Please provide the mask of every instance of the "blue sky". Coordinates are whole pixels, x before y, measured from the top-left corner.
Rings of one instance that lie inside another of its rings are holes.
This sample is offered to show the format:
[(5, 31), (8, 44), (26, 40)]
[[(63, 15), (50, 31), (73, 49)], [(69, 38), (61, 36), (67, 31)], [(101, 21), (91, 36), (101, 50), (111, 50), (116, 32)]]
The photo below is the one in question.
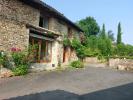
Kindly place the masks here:
[(122, 26), (122, 30), (123, 34), (122, 36), (123, 38), (123, 42), (125, 43), (132, 44), (133, 46), (133, 4), (133, 0), (42, 0), (46, 3), (50, 5), (55, 8), (62, 13), (67, 17), (74, 22), (75, 22), (88, 16), (91, 16), (95, 18), (101, 27), (104, 22), (106, 26), (106, 31), (111, 30), (115, 33), (115, 37), (116, 37), (117, 31), (117, 26), (118, 22), (121, 22)]

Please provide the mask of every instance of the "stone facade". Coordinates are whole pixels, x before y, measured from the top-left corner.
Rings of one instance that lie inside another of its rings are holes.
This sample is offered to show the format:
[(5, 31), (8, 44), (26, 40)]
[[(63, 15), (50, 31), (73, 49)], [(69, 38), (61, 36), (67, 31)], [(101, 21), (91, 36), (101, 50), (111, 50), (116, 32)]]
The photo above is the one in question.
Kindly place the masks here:
[(6, 18), (10, 20), (15, 20), (20, 22), (27, 23), (31, 24), (36, 25), (38, 26), (39, 24), (39, 20), (40, 14), (39, 10), (38, 10), (23, 3), (18, 0), (0, 0), (0, 16), (4, 16)]
[[(39, 27), (39, 24), (40, 16), (43, 11), (41, 11), (24, 3), (23, 3), (18, 0), (0, 0), (0, 52), (1, 50), (4, 51), (9, 52), (12, 47), (14, 47), (24, 49), (29, 46), (29, 36), (30, 30), (25, 26), (28, 24), (33, 25)], [(59, 63), (63, 63), (63, 53), (64, 48), (62, 43), (64, 35), (68, 35), (68, 27), (71, 27), (73, 35), (74, 35), (74, 33), (79, 33), (79, 31), (75, 28), (68, 24), (62, 20), (60, 20), (53, 16), (49, 16), (49, 30), (61, 35), (63, 36), (58, 37), (62, 39), (60, 40), (56, 39), (53, 43), (52, 41), (52, 61), (48, 64), (46, 65), (50, 66), (54, 66), (52, 65), (58, 66)], [(71, 53), (70, 58), (68, 59), (72, 60), (77, 59), (76, 53), (75, 52), (70, 50), (69, 53)], [(76, 35), (72, 37), (75, 37), (79, 38), (79, 34), (75, 34)], [(44, 12), (47, 13), (49, 12)]]
[(7, 51), (11, 51), (9, 50), (13, 47), (15, 47), (23, 49), (28, 46), (29, 36), (29, 32), (26, 28), (26, 24), (28, 23), (30, 24), (37, 25), (38, 27), (39, 22), (39, 18), (40, 14), (39, 11), (27, 5), (25, 5), (17, 0), (0, 0), (0, 36), (1, 34), (0, 41), (0, 50)]
[(11, 51), (9, 50), (13, 47), (15, 47), (23, 49), (28, 46), (28, 43), (29, 39), (28, 41), (29, 35), (27, 34), (27, 30), (24, 24), (14, 21), (11, 21), (7, 19), (1, 18), (0, 17), (1, 22), (0, 20), (0, 35), (1, 33), (0, 42), (0, 50), (5, 51)]
[(68, 28), (67, 24), (55, 18), (51, 18), (49, 22), (49, 29), (54, 31), (63, 35), (68, 33)]

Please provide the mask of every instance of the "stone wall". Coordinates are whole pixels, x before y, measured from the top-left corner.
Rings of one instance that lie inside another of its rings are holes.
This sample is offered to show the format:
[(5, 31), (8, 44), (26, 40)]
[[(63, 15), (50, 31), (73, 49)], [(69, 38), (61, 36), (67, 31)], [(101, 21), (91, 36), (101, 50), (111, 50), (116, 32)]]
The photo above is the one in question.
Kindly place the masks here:
[(73, 28), (72, 27), (73, 38), (76, 38), (80, 40), (80, 33), (78, 31)]
[(11, 51), (9, 50), (13, 47), (15, 47), (23, 49), (28, 46), (28, 42), (29, 36), (28, 31), (25, 26), (24, 24), (14, 21), (11, 21), (7, 19), (2, 18), (2, 20), (0, 16), (0, 50), (7, 51)]
[(110, 58), (109, 61), (108, 61), (101, 63), (101, 61), (96, 58), (98, 57), (86, 57), (84, 60), (84, 61), (87, 65), (90, 64), (88, 65), (95, 64), (97, 68), (98, 67), (102, 66), (101, 65), (99, 66), (99, 64), (103, 64), (102, 67), (109, 67), (114, 69), (123, 70), (133, 70), (133, 59), (117, 59), (119, 58), (115, 59)]
[(63, 34), (67, 34), (68, 32), (68, 28), (66, 24), (61, 21), (57, 20), (59, 19), (54, 18), (50, 18), (49, 23), (49, 29), (58, 33)]
[[(66, 23), (62, 21), (52, 17), (52, 18), (49, 19), (49, 29), (58, 33), (62, 34), (63, 35), (67, 35), (68, 33), (68, 27), (70, 27), (70, 26), (66, 24)], [(71, 26), (72, 32), (72, 36), (73, 34), (72, 38), (73, 37), (79, 38), (79, 33), (78, 35), (79, 31), (72, 27)]]
[(86, 57), (84, 60), (85, 63), (95, 64), (100, 63), (100, 60), (97, 59), (97, 57)]
[(24, 4), (18, 0), (0, 0), (0, 17), (3, 16), (8, 19), (12, 20), (16, 20), (17, 21), (31, 24), (39, 26), (37, 25), (39, 25), (39, 21), (40, 13), (37, 9), (34, 9), (34, 8)]
[(26, 23), (38, 26), (39, 24), (39, 20), (40, 12), (37, 10), (29, 6), (22, 3), (17, 0), (0, 0), (0, 50), (8, 51), (13, 47), (15, 47), (23, 49), (28, 46), (29, 36), (29, 32), (26, 28)]
[(121, 70), (133, 70), (133, 60), (131, 59), (110, 59), (109, 62), (109, 67), (114, 68)]

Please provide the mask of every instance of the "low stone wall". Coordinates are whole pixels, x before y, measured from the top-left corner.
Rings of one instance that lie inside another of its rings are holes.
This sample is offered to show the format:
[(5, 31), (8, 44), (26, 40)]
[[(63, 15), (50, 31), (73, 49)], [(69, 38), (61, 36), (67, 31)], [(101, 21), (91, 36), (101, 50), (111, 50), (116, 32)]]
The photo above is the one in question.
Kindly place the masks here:
[(133, 60), (131, 59), (110, 59), (109, 62), (109, 67), (118, 69), (119, 70), (133, 70)]
[(103, 62), (97, 59), (97, 57), (86, 57), (84, 60), (84, 64), (85, 62), (88, 66), (88, 64), (94, 66), (92, 65), (96, 65), (96, 67), (100, 67), (102, 63), (102, 67), (109, 67), (114, 69), (123, 70), (131, 70), (129, 71), (133, 70), (133, 59), (121, 59), (117, 58), (117, 59), (110, 58), (108, 62)]
[(96, 63), (100, 63), (100, 60), (97, 59), (97, 57), (86, 57), (84, 60), (85, 63), (96, 64)]

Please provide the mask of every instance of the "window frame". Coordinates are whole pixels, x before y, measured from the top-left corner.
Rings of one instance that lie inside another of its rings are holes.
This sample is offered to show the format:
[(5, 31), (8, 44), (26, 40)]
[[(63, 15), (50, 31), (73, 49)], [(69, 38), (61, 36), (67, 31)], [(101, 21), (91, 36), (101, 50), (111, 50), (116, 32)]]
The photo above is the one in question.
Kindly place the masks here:
[[(49, 29), (49, 17), (47, 16), (42, 16), (42, 14), (39, 18), (39, 28), (40, 27), (44, 28)], [(47, 21), (47, 27), (45, 27), (44, 22)], [(41, 22), (42, 24), (41, 26), (40, 24)]]
[[(36, 64), (36, 62), (39, 63), (50, 63), (52, 60), (52, 42), (47, 40), (45, 40), (46, 43), (45, 49), (43, 50), (45, 53), (44, 57), (42, 58), (46, 58), (47, 56), (46, 55), (48, 52), (48, 43), (50, 43), (50, 49), (49, 60), (43, 60), (41, 59), (42, 49), (42, 45), (44, 42), (43, 43), (44, 40), (43, 39), (39, 39), (31, 36), (29, 38), (29, 44), (31, 45), (35, 45), (35, 40), (38, 40), (37, 45), (38, 43), (39, 48), (38, 46), (38, 50), (34, 50), (38, 52), (34, 52), (38, 55), (34, 61)], [(47, 53), (46, 54), (46, 52), (47, 52)]]

